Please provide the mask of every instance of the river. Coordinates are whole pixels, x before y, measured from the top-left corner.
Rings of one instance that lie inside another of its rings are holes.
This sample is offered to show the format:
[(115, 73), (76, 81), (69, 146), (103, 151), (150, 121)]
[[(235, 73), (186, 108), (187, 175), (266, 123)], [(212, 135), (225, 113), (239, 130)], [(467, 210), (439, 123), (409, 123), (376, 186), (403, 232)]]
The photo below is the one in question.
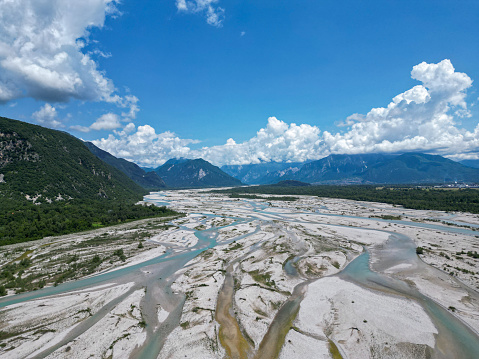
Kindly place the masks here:
[[(287, 222), (301, 221), (289, 218), (286, 214), (269, 211), (266, 203), (243, 200), (242, 204), (252, 208), (247, 218), (229, 217), (235, 221), (227, 226), (193, 231), (198, 240), (194, 246), (181, 249), (169, 248), (165, 254), (138, 264), (104, 273), (80, 280), (0, 299), (0, 308), (45, 297), (61, 295), (74, 291), (83, 290), (105, 284), (135, 282), (134, 286), (125, 294), (111, 301), (91, 317), (85, 320), (60, 341), (53, 346), (37, 354), (34, 358), (44, 358), (82, 334), (103, 318), (116, 305), (129, 294), (140, 288), (145, 288), (146, 293), (141, 303), (142, 312), (145, 317), (147, 338), (143, 345), (133, 350), (132, 357), (149, 359), (157, 358), (168, 336), (180, 323), (185, 297), (183, 293), (173, 293), (171, 286), (177, 277), (177, 273), (190, 261), (204, 251), (218, 245), (218, 229), (256, 220), (267, 221), (266, 217)], [(384, 274), (387, 269), (401, 263), (411, 263), (417, 272), (430, 268), (416, 256), (414, 242), (405, 235), (389, 232), (390, 240), (380, 249), (375, 249), (372, 254), (366, 251), (355, 259), (336, 276), (373, 291), (411, 298), (422, 306), (436, 326), (439, 332), (436, 338), (436, 347), (430, 351), (433, 358), (479, 358), (479, 340), (477, 334), (463, 322), (437, 303), (424, 295), (401, 279)], [(290, 326), (297, 312), (307, 286), (307, 280), (296, 287), (291, 296), (279, 310), (268, 331), (260, 345), (255, 357), (276, 357), (287, 332), (285, 328)], [(375, 220), (405, 225), (476, 236), (477, 232), (465, 228), (447, 227), (426, 223), (402, 221)], [(284, 269), (289, 276), (299, 276), (295, 265), (304, 253), (299, 251), (284, 264)], [(160, 205), (170, 205), (170, 198), (154, 196), (145, 196), (145, 200)], [(170, 312), (166, 320), (159, 322), (157, 312), (158, 305)], [(234, 237), (220, 243), (223, 245), (255, 234), (258, 229), (254, 232)], [(337, 217), (333, 214), (321, 213), (326, 208), (318, 206), (316, 212), (307, 215)], [(225, 217), (209, 213), (199, 213), (205, 217), (200, 223), (205, 224), (209, 219)], [(242, 352), (250, 352), (246, 342), (240, 339)], [(224, 290), (229, 291), (233, 285), (232, 278), (228, 278)], [(370, 264), (371, 254), (375, 258), (373, 271)], [(472, 295), (477, 297), (477, 292), (463, 286)], [(226, 291), (228, 300), (232, 300), (232, 294)], [(217, 201), (221, 206), (222, 200), (212, 199)], [(362, 219), (351, 215), (351, 219)], [(183, 226), (183, 230), (192, 230)], [(318, 219), (317, 224), (324, 223)], [(222, 312), (228, 314), (228, 310)]]

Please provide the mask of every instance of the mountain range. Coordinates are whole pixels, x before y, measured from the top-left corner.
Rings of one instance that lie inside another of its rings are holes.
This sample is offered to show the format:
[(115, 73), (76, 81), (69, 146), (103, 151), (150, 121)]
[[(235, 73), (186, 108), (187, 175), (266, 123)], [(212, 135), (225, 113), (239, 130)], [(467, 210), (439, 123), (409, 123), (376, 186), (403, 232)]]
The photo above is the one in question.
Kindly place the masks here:
[(471, 160), (463, 160), (458, 162), (466, 166), (475, 168), (479, 168), (479, 160), (469, 159)]
[(115, 157), (91, 143), (82, 141), (66, 133), (0, 117), (0, 194), (14, 193), (31, 198), (39, 195), (50, 201), (55, 198), (140, 198), (146, 191), (176, 188), (228, 187), (249, 184), (271, 184), (287, 180), (315, 184), (404, 184), (470, 182), (479, 182), (478, 161), (470, 160), (459, 163), (440, 156), (417, 153), (407, 153), (399, 155), (383, 154), (331, 155), (319, 160), (302, 163), (286, 163), (272, 162), (237, 166), (229, 165), (219, 168), (202, 159), (171, 159), (155, 169), (143, 169), (129, 161)]
[(241, 166), (222, 166), (225, 171), (249, 184), (272, 184), (282, 180), (292, 180), (315, 184), (409, 184), (432, 183), (471, 182), (479, 182), (479, 169), (473, 168), (472, 163), (467, 166), (461, 163), (450, 160), (438, 155), (433, 155), (418, 153), (406, 153), (401, 155), (379, 154), (330, 155), (322, 159), (302, 164), (284, 164), (283, 168), (274, 172), (265, 172), (265, 164)]
[(263, 162), (265, 163), (241, 165), (225, 165), (221, 167), (221, 170), (247, 184), (253, 185), (268, 184), (277, 182), (283, 178), (283, 177), (292, 175), (301, 169), (304, 163), (293, 162), (289, 163), (273, 162)]

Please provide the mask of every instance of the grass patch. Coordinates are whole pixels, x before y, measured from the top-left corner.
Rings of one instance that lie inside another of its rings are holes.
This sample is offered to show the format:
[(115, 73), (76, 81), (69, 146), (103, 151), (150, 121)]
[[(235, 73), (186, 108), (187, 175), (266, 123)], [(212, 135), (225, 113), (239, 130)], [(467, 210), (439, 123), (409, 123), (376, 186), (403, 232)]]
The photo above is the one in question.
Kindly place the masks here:
[(332, 340), (328, 339), (329, 345), (329, 351), (333, 359), (344, 359), (339, 351), (339, 350), (335, 344)]
[(275, 281), (271, 279), (271, 274), (266, 272), (260, 272), (259, 270), (255, 270), (255, 271), (248, 272), (256, 282), (263, 284), (269, 287), (273, 287), (276, 286)]
[(402, 218), (402, 216), (386, 215), (380, 215), (378, 216), (370, 216), (370, 218), (379, 218), (385, 220), (401, 220)]
[(243, 247), (242, 244), (234, 242), (236, 243), (227, 249), (225, 249), (225, 252), (228, 252), (240, 249)]
[(10, 332), (0, 331), (0, 340), (4, 340), (9, 338), (14, 337), (23, 333), (24, 332)]
[(88, 308), (80, 310), (75, 314), (88, 313), (90, 317), (91, 316), (93, 315), (92, 312), (91, 308), (88, 307)]
[(109, 349), (113, 349), (114, 346), (117, 342), (130, 336), (130, 333), (127, 333), (122, 336), (114, 340), (110, 346), (109, 345)]
[(231, 198), (252, 199), (260, 199), (270, 201), (291, 201), (289, 202), (295, 201), (299, 198), (298, 197), (286, 196), (274, 197), (276, 196), (260, 196), (254, 195), (238, 194), (234, 193), (229, 196)]

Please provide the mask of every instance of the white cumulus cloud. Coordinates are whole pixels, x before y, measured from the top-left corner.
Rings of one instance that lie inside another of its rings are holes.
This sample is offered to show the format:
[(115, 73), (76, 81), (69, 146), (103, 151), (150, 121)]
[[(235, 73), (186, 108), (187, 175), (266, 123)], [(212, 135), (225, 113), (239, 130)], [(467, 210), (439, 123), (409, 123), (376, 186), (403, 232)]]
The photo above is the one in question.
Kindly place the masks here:
[(217, 165), (230, 164), (243, 164), (276, 161), (288, 161), (292, 162), (319, 159), (330, 154), (387, 153), (394, 153), (410, 151), (421, 151), (440, 154), (455, 158), (479, 158), (479, 124), (471, 131), (461, 128), (457, 121), (458, 117), (470, 116), (465, 93), (472, 85), (472, 80), (466, 74), (456, 71), (450, 61), (446, 59), (436, 64), (421, 63), (413, 67), (411, 77), (421, 83), (394, 97), (386, 107), (373, 108), (366, 114), (354, 114), (338, 125), (344, 127), (343, 132), (332, 133), (328, 131), (321, 132), (318, 127), (306, 124), (289, 124), (274, 117), (269, 118), (266, 126), (258, 131), (254, 137), (239, 144), (232, 137), (223, 145), (193, 149), (188, 146), (199, 141), (181, 139), (169, 131), (158, 135), (151, 126), (141, 126), (136, 129), (132, 123), (107, 138), (95, 141), (96, 145), (117, 156), (124, 157), (144, 165), (159, 165), (168, 159), (174, 157), (203, 158)]
[(218, 0), (176, 0), (176, 4), (178, 11), (188, 13), (201, 13), (205, 15), (207, 23), (213, 26), (221, 27), (224, 17), (225, 10), (221, 7), (217, 6)]
[(373, 108), (365, 115), (358, 115), (350, 116), (346, 122), (350, 129), (344, 134), (323, 132), (323, 148), (326, 153), (350, 153), (393, 152), (417, 150), (444, 153), (454, 153), (458, 150), (473, 149), (476, 145), (475, 134), (458, 127), (452, 110), (459, 110), (468, 113), (466, 101), (466, 90), (472, 86), (472, 80), (464, 73), (456, 72), (450, 61), (446, 59), (437, 64), (428, 64), (424, 62), (414, 67), (411, 73), (411, 77), (423, 83), (394, 97), (387, 107)]
[(103, 115), (89, 127), (93, 130), (113, 130), (118, 128), (122, 126), (120, 123), (119, 118), (116, 114), (112, 113), (108, 113)]
[(138, 101), (140, 100), (135, 96), (131, 95), (127, 95), (122, 99), (121, 103), (121, 107), (126, 108), (128, 108), (128, 112), (122, 112), (122, 116), (124, 117), (124, 121), (127, 122), (136, 118), (136, 115), (139, 110)]
[(37, 111), (32, 114), (32, 118), (36, 120), (40, 124), (47, 127), (54, 128), (59, 128), (64, 127), (63, 123), (58, 119), (58, 114), (56, 108), (47, 103)]
[(318, 159), (322, 157), (319, 151), (320, 147), (320, 131), (318, 127), (305, 124), (297, 125), (293, 123), (288, 125), (288, 124), (274, 117), (270, 117), (266, 127), (259, 130), (255, 136), (249, 140), (238, 144), (232, 139), (228, 139), (225, 145), (209, 147), (193, 152), (193, 155), (203, 158), (216, 164), (240, 164), (255, 163), (275, 161), (304, 161), (310, 159)]
[(100, 131), (101, 130), (115, 130), (121, 127), (120, 118), (117, 114), (109, 112), (105, 114), (100, 117), (92, 124), (88, 127), (79, 125), (70, 126), (70, 129), (73, 130), (82, 132), (86, 133), (92, 130)]
[(198, 141), (187, 139), (182, 139), (178, 137), (173, 133), (169, 131), (157, 134), (154, 128), (148, 125), (135, 127), (134, 123), (130, 123), (121, 131), (116, 131), (115, 135), (110, 134), (108, 138), (92, 141), (95, 145), (112, 154), (115, 156), (127, 159), (146, 166), (156, 166), (163, 163), (170, 158), (181, 157), (189, 157), (191, 150), (187, 145), (199, 142)]
[(89, 0), (75, 1), (53, 0), (0, 0), (0, 102), (4, 103), (22, 97), (30, 97), (40, 100), (52, 102), (65, 102), (72, 98), (83, 100), (103, 101), (115, 103), (120, 100), (119, 96), (114, 94), (115, 89), (113, 84), (98, 67), (97, 63), (87, 54), (83, 53), (82, 49), (88, 41), (90, 28), (103, 27), (106, 16), (115, 12), (115, 5), (119, 0)]

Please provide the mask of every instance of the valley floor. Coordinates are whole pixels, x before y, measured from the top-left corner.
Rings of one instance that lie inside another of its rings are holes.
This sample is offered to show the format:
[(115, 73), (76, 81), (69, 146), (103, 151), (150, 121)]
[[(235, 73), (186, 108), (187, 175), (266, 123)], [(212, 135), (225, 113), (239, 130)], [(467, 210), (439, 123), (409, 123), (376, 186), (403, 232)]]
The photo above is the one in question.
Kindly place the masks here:
[[(81, 234), (46, 239), (25, 244), (0, 248), (2, 271), (9, 268), (18, 285), (0, 300), (0, 358), (302, 358), (479, 358), (479, 259), (474, 256), (479, 247), (479, 216), (470, 214), (411, 210), (384, 204), (301, 196), (296, 202), (234, 199), (200, 190), (154, 192), (145, 198), (146, 202), (168, 203), (172, 209), (186, 213), (184, 218), (145, 220)], [(422, 254), (416, 255), (416, 247), (422, 247)], [(22, 282), (22, 278), (29, 278), (30, 286)]]

